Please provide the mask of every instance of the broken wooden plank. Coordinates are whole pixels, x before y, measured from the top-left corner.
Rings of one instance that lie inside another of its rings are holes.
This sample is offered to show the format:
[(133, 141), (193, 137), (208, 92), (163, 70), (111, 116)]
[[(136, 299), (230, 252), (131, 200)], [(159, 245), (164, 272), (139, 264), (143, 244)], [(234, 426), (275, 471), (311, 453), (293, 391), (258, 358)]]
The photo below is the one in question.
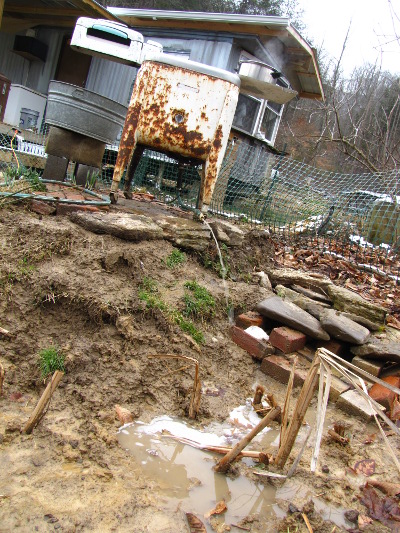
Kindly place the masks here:
[(31, 416), (28, 421), (25, 425), (22, 430), (23, 433), (30, 434), (34, 428), (39, 422), (44, 415), (44, 410), (48, 405), (56, 388), (64, 375), (64, 372), (56, 370), (41, 397)]

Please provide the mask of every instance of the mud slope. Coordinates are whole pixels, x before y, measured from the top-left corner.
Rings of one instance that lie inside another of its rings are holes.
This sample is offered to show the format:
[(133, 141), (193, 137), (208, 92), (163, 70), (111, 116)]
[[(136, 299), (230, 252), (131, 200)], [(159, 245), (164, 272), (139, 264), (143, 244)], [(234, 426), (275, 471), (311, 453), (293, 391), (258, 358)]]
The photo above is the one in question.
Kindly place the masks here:
[[(160, 414), (187, 416), (193, 377), (191, 367), (175, 372), (178, 366), (160, 359), (148, 359), (149, 354), (179, 354), (194, 357), (199, 361), (202, 381), (211, 389), (224, 389), (224, 396), (203, 394), (198, 425), (224, 419), (233, 408), (243, 403), (259, 382), (282, 401), (285, 388), (259, 372), (259, 364), (230, 340), (223, 287), (217, 274), (205, 266), (215, 260), (214, 251), (203, 257), (187, 254), (185, 264), (171, 269), (165, 263), (174, 248), (166, 241), (131, 243), (109, 236), (95, 235), (74, 224), (66, 217), (40, 217), (20, 207), (0, 210), (0, 291), (1, 327), (9, 330), (11, 337), (0, 336), (0, 362), (5, 371), (5, 380), (0, 401), (0, 531), (99, 531), (180, 533), (188, 531), (182, 511), (166, 512), (158, 496), (155, 484), (143, 478), (140, 465), (117, 445), (115, 403), (128, 408), (135, 418), (147, 421)], [(139, 289), (145, 279), (152, 279), (158, 287), (158, 294), (166, 304), (179, 310), (187, 281), (195, 280), (210, 291), (216, 301), (216, 314), (211, 320), (195, 321), (196, 328), (204, 334), (204, 344), (198, 345), (158, 309), (148, 310), (139, 296)], [(228, 284), (236, 313), (249, 308), (263, 297), (263, 289), (252, 283), (252, 262), (266, 263), (273, 254), (272, 245), (266, 241), (254, 242), (241, 252), (229, 251), (232, 280)], [(66, 373), (45, 416), (31, 435), (20, 434), (20, 429), (29, 417), (44, 388), (38, 365), (38, 351), (53, 345), (58, 346), (65, 355)], [(304, 479), (332, 501), (361, 509), (355, 494), (357, 487), (339, 476), (333, 481), (310, 476), (305, 462)], [(360, 439), (350, 458), (337, 444), (323, 452), (323, 461), (333, 461), (342, 468), (364, 455)], [(356, 420), (353, 430), (358, 439), (365, 437), (365, 428)], [(248, 523), (248, 531), (258, 532), (257, 519)], [(271, 531), (278, 531), (278, 525), (271, 523)], [(376, 452), (383, 452), (377, 439)], [(322, 526), (314, 531), (329, 531)]]

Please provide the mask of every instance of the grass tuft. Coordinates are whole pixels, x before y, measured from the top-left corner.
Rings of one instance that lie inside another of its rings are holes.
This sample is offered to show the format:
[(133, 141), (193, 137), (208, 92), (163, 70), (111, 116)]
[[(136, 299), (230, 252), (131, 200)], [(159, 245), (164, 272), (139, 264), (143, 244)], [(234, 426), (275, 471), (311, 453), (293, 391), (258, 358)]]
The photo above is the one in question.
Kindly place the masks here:
[(139, 288), (139, 294), (138, 292), (139, 299), (145, 302), (147, 309), (157, 309), (163, 312), (169, 321), (178, 325), (182, 331), (189, 334), (196, 342), (200, 344), (204, 342), (204, 336), (202, 332), (197, 329), (191, 320), (186, 317), (180, 312), (165, 303), (160, 296), (156, 282), (150, 278), (145, 277)]
[(190, 317), (195, 317), (204, 320), (212, 318), (215, 314), (215, 301), (213, 297), (207, 289), (199, 284), (195, 281), (190, 281), (185, 283), (185, 288), (188, 289), (183, 297), (184, 303), (183, 315)]
[(61, 371), (65, 371), (65, 361), (64, 354), (60, 350), (60, 349), (54, 346), (50, 346), (50, 347), (42, 349), (39, 353), (39, 366), (43, 379), (46, 379), (48, 375), (52, 374), (57, 370)]
[(178, 266), (186, 262), (186, 254), (178, 249), (174, 249), (165, 261), (166, 266), (171, 269), (173, 269)]

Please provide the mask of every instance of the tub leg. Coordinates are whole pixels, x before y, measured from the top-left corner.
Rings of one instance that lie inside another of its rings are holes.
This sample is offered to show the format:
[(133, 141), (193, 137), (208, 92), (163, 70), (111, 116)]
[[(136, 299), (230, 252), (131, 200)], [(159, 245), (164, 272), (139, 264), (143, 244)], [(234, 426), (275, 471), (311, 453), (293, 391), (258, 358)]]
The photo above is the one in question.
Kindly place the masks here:
[(127, 168), (125, 179), (124, 192), (124, 196), (128, 199), (132, 199), (131, 184), (134, 177), (135, 172), (139, 163), (145, 148), (143, 145), (137, 144), (133, 151), (131, 159)]
[(113, 175), (113, 179), (110, 191), (110, 199), (113, 204), (117, 203), (118, 191), (119, 183), (123, 175), (125, 168), (128, 164), (131, 157), (135, 150), (137, 142), (136, 137), (136, 126), (132, 126), (136, 123), (130, 115), (130, 109), (129, 109), (121, 137), (120, 145), (116, 162)]

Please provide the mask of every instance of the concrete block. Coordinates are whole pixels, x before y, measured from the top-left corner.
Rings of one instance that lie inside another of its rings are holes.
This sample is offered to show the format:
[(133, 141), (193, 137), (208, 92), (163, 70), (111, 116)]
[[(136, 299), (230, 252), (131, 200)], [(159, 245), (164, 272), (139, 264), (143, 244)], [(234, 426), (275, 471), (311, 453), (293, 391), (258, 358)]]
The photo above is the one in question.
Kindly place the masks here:
[(47, 180), (64, 181), (66, 174), (69, 162), (68, 158), (54, 155), (48, 154), (42, 177)]
[[(357, 416), (369, 422), (373, 417), (374, 411), (367, 400), (362, 397), (355, 389), (349, 390), (340, 395), (336, 403), (336, 406), (348, 414), (353, 416)], [(381, 409), (384, 410), (384, 407)]]
[(93, 186), (99, 173), (99, 168), (82, 164), (76, 164), (75, 175), (76, 184), (85, 187), (88, 183), (92, 183)]
[(100, 168), (105, 148), (105, 143), (97, 140), (65, 129), (52, 126), (49, 135), (46, 147), (46, 153), (59, 157), (64, 157), (76, 162), (95, 167)]
[(263, 317), (258, 313), (253, 311), (249, 311), (249, 312), (239, 315), (236, 319), (236, 326), (241, 327), (239, 328), (245, 329), (251, 326), (255, 326), (262, 327), (263, 323)]
[(337, 402), (341, 394), (342, 394), (350, 389), (350, 385), (344, 382), (336, 376), (332, 375), (330, 392), (329, 396), (329, 400), (333, 402)]
[(239, 346), (245, 350), (255, 358), (255, 359), (262, 360), (267, 356), (274, 353), (275, 349), (270, 343), (266, 341), (262, 341), (258, 340), (244, 331), (240, 328), (234, 325), (231, 329), (231, 337), (234, 342)]
[(305, 334), (291, 328), (284, 326), (278, 328), (274, 328), (271, 332), (270, 337), (270, 343), (284, 353), (291, 353), (304, 348), (306, 341), (306, 336)]

